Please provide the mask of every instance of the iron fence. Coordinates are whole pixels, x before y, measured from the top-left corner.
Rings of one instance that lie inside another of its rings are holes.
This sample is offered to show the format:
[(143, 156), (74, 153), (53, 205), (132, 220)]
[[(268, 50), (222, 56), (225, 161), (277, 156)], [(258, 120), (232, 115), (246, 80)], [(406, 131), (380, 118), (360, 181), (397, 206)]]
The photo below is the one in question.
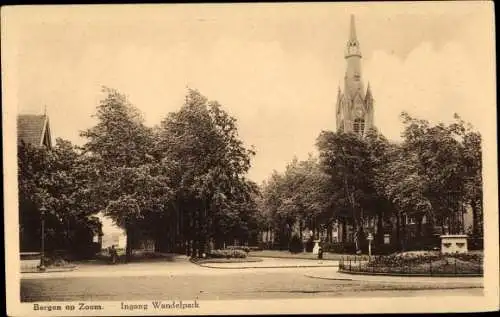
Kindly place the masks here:
[(346, 256), (341, 258), (339, 262), (338, 270), (342, 272), (354, 273), (379, 274), (441, 276), (483, 276), (483, 260), (482, 256), (443, 255), (406, 257), (396, 256), (380, 256)]

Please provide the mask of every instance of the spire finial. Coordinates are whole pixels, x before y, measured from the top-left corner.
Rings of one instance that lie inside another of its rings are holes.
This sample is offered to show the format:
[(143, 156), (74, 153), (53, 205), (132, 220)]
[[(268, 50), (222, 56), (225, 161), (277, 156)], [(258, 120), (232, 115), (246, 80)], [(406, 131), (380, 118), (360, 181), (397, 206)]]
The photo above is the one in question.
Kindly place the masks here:
[(351, 14), (350, 25), (350, 35), (349, 39), (352, 41), (356, 41), (357, 40), (355, 24), (355, 18), (354, 14)]

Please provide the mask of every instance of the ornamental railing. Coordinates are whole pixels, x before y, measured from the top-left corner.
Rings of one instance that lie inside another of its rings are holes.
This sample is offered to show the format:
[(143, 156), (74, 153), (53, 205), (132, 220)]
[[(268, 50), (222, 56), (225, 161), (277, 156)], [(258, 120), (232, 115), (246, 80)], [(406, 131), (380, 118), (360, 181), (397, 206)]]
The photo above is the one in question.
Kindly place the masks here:
[(462, 255), (458, 254), (448, 255), (440, 255), (406, 257), (390, 255), (388, 256), (349, 256), (341, 257), (338, 267), (339, 272), (367, 274), (404, 275), (433, 276), (481, 276), (484, 274), (483, 269), (483, 259), (482, 255)]

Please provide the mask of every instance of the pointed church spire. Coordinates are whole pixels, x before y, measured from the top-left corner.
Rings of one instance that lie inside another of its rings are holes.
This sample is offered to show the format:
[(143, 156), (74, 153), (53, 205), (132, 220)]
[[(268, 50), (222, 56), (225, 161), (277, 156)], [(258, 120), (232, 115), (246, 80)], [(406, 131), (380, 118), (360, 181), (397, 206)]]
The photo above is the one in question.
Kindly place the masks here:
[(355, 19), (354, 15), (351, 14), (350, 26), (349, 37), (347, 42), (345, 58), (350, 58), (348, 57), (354, 56), (361, 57), (360, 45), (359, 44), (357, 37), (355, 23)]
[(355, 42), (353, 41), (357, 41), (356, 31), (355, 24), (355, 18), (353, 14), (351, 14), (350, 27), (350, 35), (349, 40)]
[(346, 70), (344, 78), (344, 89), (338, 94), (337, 101), (336, 123), (337, 129), (346, 132), (353, 132), (359, 135), (364, 136), (367, 130), (374, 127), (373, 116), (373, 98), (369, 82), (365, 91), (362, 76), (361, 62), (362, 56), (360, 48), (360, 44), (357, 37), (354, 15), (350, 15), (350, 20), (349, 31), (345, 53), (346, 66)]
[(370, 81), (369, 83), (368, 81), (367, 88), (365, 99), (368, 100), (373, 98), (371, 91), (370, 85)]

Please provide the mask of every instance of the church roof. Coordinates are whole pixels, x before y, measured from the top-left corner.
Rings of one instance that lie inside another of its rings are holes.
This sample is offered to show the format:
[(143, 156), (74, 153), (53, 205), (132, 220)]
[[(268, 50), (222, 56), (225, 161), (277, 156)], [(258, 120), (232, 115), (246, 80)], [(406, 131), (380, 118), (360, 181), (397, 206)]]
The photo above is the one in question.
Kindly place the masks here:
[[(50, 147), (50, 132), (48, 119), (48, 115), (37, 115), (26, 114), (22, 115), (18, 115), (17, 120), (17, 136), (18, 142), (24, 141), (25, 143), (30, 144), (37, 146), (44, 146), (44, 140), (48, 139), (49, 144), (45, 144)], [(48, 138), (45, 138), (47, 134)]]

